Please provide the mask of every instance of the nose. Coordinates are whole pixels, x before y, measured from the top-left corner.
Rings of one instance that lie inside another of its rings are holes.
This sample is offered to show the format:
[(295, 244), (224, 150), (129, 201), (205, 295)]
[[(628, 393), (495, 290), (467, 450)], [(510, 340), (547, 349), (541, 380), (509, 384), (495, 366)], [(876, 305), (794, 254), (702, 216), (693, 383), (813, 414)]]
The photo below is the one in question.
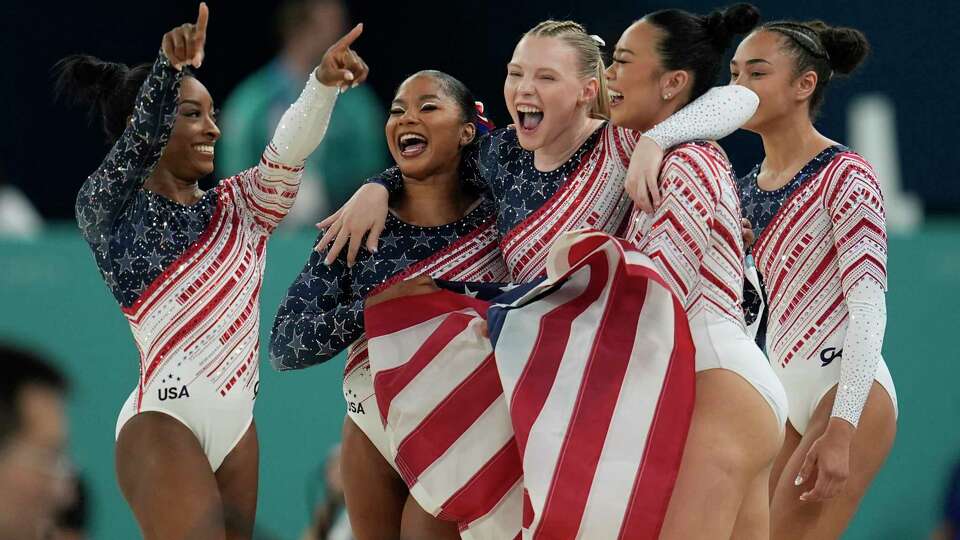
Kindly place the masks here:
[(411, 107), (403, 112), (399, 119), (399, 123), (402, 125), (408, 125), (415, 124), (419, 122), (419, 117), (418, 113), (414, 107)]
[(207, 115), (206, 122), (204, 126), (204, 134), (209, 137), (211, 141), (215, 141), (219, 139), (221, 135), (221, 132), (214, 119), (212, 115)]
[(531, 78), (525, 76), (518, 82), (517, 92), (522, 95), (532, 95), (535, 91), (535, 87)]
[(616, 73), (614, 69), (614, 65), (612, 62), (604, 71), (604, 75), (607, 80), (616, 80)]

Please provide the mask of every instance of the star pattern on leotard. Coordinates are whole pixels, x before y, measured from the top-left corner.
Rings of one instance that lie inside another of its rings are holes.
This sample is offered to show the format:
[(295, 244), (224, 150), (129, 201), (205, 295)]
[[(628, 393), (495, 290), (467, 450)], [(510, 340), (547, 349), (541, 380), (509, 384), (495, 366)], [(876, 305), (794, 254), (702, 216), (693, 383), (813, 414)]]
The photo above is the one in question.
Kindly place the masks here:
[(302, 368), (322, 362), (335, 355), (362, 336), (364, 299), (368, 294), (397, 273), (447, 247), (493, 217), (494, 205), (485, 197), (479, 204), (458, 221), (437, 227), (422, 227), (405, 223), (393, 214), (388, 215), (378, 251), (374, 254), (362, 249), (354, 265), (347, 268), (343, 254), (329, 266), (323, 263), (324, 254), (312, 253), (301, 273), (293, 282), (277, 314), (271, 337), (270, 356), (272, 362), (282, 369)]
[(155, 166), (170, 135), (176, 114), (180, 74), (171, 68), (161, 52), (138, 96), (132, 123), (111, 150), (97, 171), (84, 183), (77, 200), (77, 222), (84, 236), (90, 244), (104, 280), (119, 303), (126, 307), (131, 306), (149, 285), (154, 281), (196, 241), (208, 225), (216, 208), (217, 189), (210, 190), (192, 205), (182, 205), (144, 189), (143, 184)]

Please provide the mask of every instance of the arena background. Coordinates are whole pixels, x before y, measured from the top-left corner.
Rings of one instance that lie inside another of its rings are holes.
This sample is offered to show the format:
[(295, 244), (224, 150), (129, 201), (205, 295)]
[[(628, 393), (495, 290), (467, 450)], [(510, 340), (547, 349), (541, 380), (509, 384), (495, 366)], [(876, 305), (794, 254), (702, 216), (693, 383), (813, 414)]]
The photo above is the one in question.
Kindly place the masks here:
[[(960, 455), (960, 364), (954, 340), (960, 321), (960, 183), (955, 175), (960, 163), (954, 127), (960, 113), (956, 96), (960, 75), (955, 68), (960, 10), (954, 2), (886, 2), (809, 0), (805, 2), (756, 2), (765, 18), (818, 18), (863, 29), (873, 44), (874, 54), (856, 77), (833, 85), (818, 126), (829, 136), (850, 142), (850, 136), (881, 153), (868, 156), (901, 182), (887, 194), (896, 223), (891, 224), (887, 334), (884, 353), (897, 385), (901, 412), (897, 443), (845, 539), (910, 539), (927, 537), (938, 521), (947, 474)], [(93, 486), (93, 539), (137, 538), (137, 528), (115, 484), (113, 469), (113, 442), (116, 413), (137, 379), (137, 355), (127, 325), (103, 283), (72, 219), (72, 207), (77, 188), (106, 152), (99, 131), (86, 125), (83, 113), (52, 104), (49, 68), (62, 56), (79, 51), (130, 63), (153, 60), (165, 30), (195, 17), (195, 2), (27, 2), (6, 0), (0, 22), (0, 42), (5, 58), (0, 97), (5, 128), (0, 133), (0, 173), (25, 193), (49, 221), (43, 236), (29, 241), (0, 240), (0, 339), (34, 347), (55, 357), (74, 382), (70, 413), (73, 459)], [(426, 67), (446, 70), (464, 80), (488, 105), (488, 112), (499, 125), (508, 121), (500, 93), (505, 64), (520, 33), (546, 17), (578, 19), (613, 45), (627, 24), (647, 11), (668, 6), (705, 12), (718, 4), (700, 1), (662, 3), (609, 0), (605, 1), (447, 2), (351, 2), (352, 18), (367, 25), (356, 47), (371, 67), (370, 83), (385, 104), (404, 75)], [(342, 357), (304, 372), (276, 374), (262, 356), (262, 383), (256, 413), (261, 449), (261, 483), (258, 522), (265, 538), (295, 539), (309, 518), (307, 495), (315, 485), (318, 463), (338, 438), (343, 412), (340, 384)], [(271, 58), (278, 43), (270, 22), (276, 3), (212, 1), (206, 60), (199, 76), (221, 102), (237, 82)], [(262, 337), (265, 343), (278, 302), (306, 258), (314, 234), (304, 231), (281, 233), (272, 241), (262, 299)], [(758, 138), (740, 132), (722, 141), (741, 174), (760, 158)], [(888, 138), (863, 136), (879, 131), (893, 134)]]

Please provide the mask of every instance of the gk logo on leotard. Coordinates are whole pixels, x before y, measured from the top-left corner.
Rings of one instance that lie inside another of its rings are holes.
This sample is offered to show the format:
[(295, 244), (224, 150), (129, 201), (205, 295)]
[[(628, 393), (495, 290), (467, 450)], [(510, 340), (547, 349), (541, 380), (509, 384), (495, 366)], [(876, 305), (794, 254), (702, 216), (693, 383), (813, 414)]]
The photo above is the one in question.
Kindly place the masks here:
[(820, 358), (822, 363), (821, 367), (825, 367), (831, 363), (834, 359), (838, 358), (842, 358), (843, 349), (838, 349), (831, 347), (832, 348), (827, 348), (821, 351)]
[(186, 384), (179, 388), (175, 387), (158, 388), (158, 397), (160, 401), (164, 401), (168, 399), (177, 399), (186, 397), (190, 397)]

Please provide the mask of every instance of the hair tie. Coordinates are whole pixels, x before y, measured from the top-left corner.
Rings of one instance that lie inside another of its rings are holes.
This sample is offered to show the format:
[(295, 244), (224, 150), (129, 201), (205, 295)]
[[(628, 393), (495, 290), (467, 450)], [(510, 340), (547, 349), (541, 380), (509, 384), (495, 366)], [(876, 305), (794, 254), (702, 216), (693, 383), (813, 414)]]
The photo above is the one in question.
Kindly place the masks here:
[(597, 43), (599, 47), (604, 47), (605, 45), (605, 41), (600, 37), (598, 35), (592, 34), (593, 35), (589, 35), (589, 36), (593, 41)]
[(476, 125), (478, 134), (482, 135), (492, 131), (495, 129), (495, 125), (483, 115), (484, 109), (483, 103), (479, 101), (474, 101)]

